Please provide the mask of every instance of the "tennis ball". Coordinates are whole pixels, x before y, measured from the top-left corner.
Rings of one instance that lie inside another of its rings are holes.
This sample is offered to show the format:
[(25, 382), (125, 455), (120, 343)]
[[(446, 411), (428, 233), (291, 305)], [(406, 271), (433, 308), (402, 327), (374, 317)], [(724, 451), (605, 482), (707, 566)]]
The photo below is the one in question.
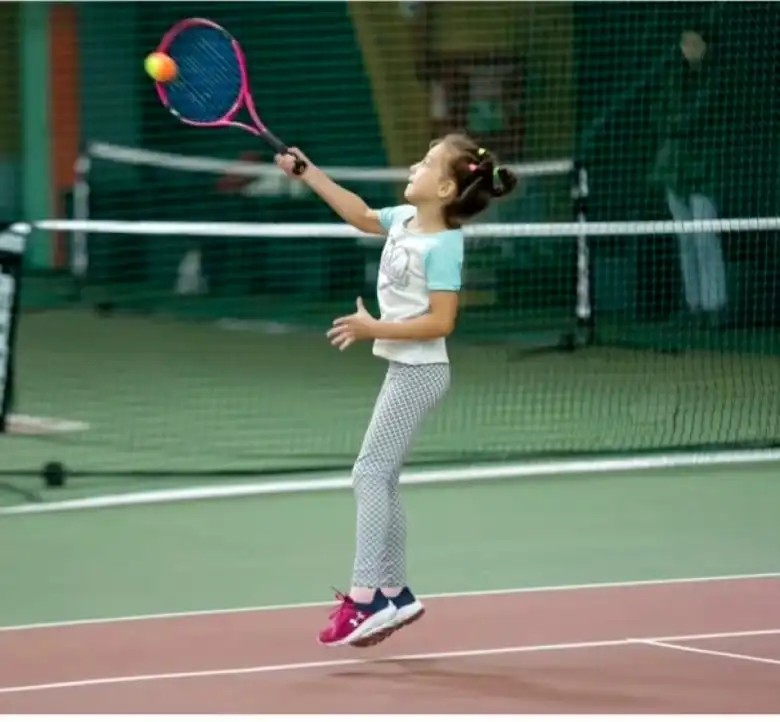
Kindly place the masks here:
[(175, 62), (171, 57), (164, 53), (160, 52), (153, 52), (146, 57), (144, 65), (147, 74), (157, 82), (166, 83), (173, 81), (177, 75), (177, 67)]

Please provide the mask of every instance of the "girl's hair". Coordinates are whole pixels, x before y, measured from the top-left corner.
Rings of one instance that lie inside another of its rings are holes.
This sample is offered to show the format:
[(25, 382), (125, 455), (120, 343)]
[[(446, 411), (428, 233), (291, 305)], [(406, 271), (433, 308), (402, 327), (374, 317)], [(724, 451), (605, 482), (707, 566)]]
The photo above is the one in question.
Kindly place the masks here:
[(499, 165), (493, 155), (466, 135), (460, 134), (448, 134), (431, 145), (442, 143), (451, 151), (450, 164), (450, 173), (457, 186), (457, 196), (443, 208), (445, 224), (450, 228), (460, 228), (466, 221), (487, 209), (493, 199), (502, 197), (508, 194), (516, 187), (518, 180), (516, 175), (507, 168)]

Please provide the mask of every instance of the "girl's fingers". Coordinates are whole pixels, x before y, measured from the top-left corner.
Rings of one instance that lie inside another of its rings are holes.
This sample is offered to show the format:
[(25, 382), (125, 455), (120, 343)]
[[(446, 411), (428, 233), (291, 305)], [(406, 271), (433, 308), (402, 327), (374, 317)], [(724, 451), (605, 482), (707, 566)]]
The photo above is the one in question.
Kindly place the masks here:
[(340, 350), (344, 350), (346, 348), (354, 342), (354, 336), (347, 332), (339, 334), (332, 337), (331, 342), (332, 345)]
[(337, 335), (349, 332), (349, 328), (347, 325), (341, 324), (336, 325), (334, 321), (334, 326), (326, 332), (327, 338), (332, 338)]
[(327, 336), (330, 340), (333, 345), (338, 345), (339, 342), (349, 335), (348, 330), (341, 328), (343, 329), (331, 329), (327, 334)]

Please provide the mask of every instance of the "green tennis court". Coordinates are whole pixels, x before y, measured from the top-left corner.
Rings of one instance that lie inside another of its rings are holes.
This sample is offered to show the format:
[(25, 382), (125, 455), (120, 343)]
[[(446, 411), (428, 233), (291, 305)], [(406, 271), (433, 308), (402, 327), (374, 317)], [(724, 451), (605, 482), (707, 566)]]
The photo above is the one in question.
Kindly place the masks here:
[[(720, 699), (744, 709), (776, 710), (777, 700), (771, 667), (777, 664), (779, 552), (777, 464), (523, 479), (404, 490), (410, 525), (410, 579), (430, 609), (418, 633), (387, 642), (378, 656), (324, 654), (312, 640), (324, 617), (329, 588), (346, 585), (353, 542), (353, 497), (345, 491), (3, 517), (0, 527), (0, 563), (10, 583), (0, 599), (0, 634), (10, 663), (0, 666), (0, 709), (8, 711), (186, 709), (346, 709), (350, 704), (342, 667), (356, 667), (368, 687), (359, 704), (378, 711), (386, 694), (413, 681), (413, 690), (396, 706), (417, 708), (422, 693), (430, 706), (447, 707), (441, 685), (458, 684), (464, 695), (459, 704), (477, 707), (558, 709), (566, 705), (568, 688), (581, 686), (592, 697), (577, 704), (588, 709), (706, 708)], [(524, 683), (522, 699), (508, 699), (488, 682), (496, 675)], [(527, 691), (532, 678), (555, 690), (541, 698)], [(243, 679), (251, 684), (251, 693), (233, 688)], [(628, 664), (635, 680), (620, 676)], [(639, 684), (644, 695), (628, 694)], [(142, 694), (148, 684), (157, 694)]]
[(780, 183), (780, 96), (776, 62), (780, 17), (774, 3), (478, 3), (212, 3), (208, 15), (235, 35), (244, 51), (256, 106), (271, 128), (375, 209), (396, 204), (430, 139), (462, 128), (521, 178), (515, 193), (468, 226), (458, 327), (450, 342), (452, 391), (421, 429), (401, 480), (409, 532), (409, 580), (428, 610), (422, 623), (367, 652), (319, 649), (314, 642), (335, 588), (349, 587), (356, 516), (350, 475), (385, 369), (366, 344), (337, 353), (324, 333), (362, 294), (373, 308), (378, 266), (377, 239), (356, 238), (305, 186), (281, 176), (257, 138), (238, 130), (187, 128), (162, 107), (142, 62), (171, 25), (195, 13), (192, 3), (0, 3), (7, 39), (0, 47), (0, 155), (0, 422), (0, 649), (0, 713), (333, 712), (626, 713), (779, 712), (780, 618)]
[[(705, 467), (693, 470), (591, 475), (407, 489), (405, 493), (410, 529), (410, 576), (422, 594), (584, 583), (780, 572), (780, 530), (776, 519), (780, 501), (777, 465), (752, 465), (735, 468)], [(321, 601), (328, 598), (331, 586), (346, 585), (353, 544), (353, 498), (345, 491), (78, 512), (3, 517), (0, 521), (0, 560), (8, 583), (0, 600), (0, 626), (62, 620)]]

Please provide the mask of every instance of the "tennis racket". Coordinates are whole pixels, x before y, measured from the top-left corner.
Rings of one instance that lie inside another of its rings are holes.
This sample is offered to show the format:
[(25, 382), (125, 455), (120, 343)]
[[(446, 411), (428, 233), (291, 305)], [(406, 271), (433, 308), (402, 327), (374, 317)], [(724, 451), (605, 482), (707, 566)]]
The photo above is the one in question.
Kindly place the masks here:
[[(244, 53), (236, 39), (217, 23), (203, 18), (188, 18), (174, 25), (163, 37), (157, 50), (172, 58), (178, 70), (176, 79), (168, 83), (156, 82), (156, 90), (163, 105), (184, 124), (200, 127), (235, 127), (261, 137), (276, 153), (285, 154), (290, 152), (288, 146), (269, 130), (261, 120), (256, 110), (250, 90)], [(307, 163), (298, 157), (293, 171), (299, 176), (305, 170)], [(253, 124), (241, 123), (235, 119), (244, 107)]]

